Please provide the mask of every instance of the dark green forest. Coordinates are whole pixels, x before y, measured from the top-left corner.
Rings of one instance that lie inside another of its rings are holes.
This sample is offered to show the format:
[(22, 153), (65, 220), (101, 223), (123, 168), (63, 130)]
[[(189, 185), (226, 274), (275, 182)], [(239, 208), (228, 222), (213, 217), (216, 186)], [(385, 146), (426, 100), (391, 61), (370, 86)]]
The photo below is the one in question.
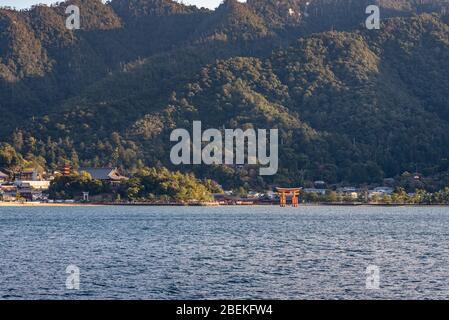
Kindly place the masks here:
[[(196, 177), (214, 179), (225, 188), (251, 187), (262, 188), (272, 184), (303, 185), (315, 180), (323, 180), (329, 184), (348, 183), (357, 185), (381, 183), (383, 178), (400, 177), (405, 172), (417, 172), (432, 179), (435, 191), (449, 185), (449, 0), (316, 0), (250, 0), (246, 3), (228, 0), (213, 11), (166, 0), (113, 0), (104, 5), (98, 0), (73, 0), (53, 6), (36, 6), (27, 11), (0, 8), (0, 168), (14, 169), (33, 164), (52, 169), (67, 162), (77, 166), (118, 166), (126, 173), (142, 172), (147, 167), (162, 167), (194, 173)], [(201, 120), (204, 128), (279, 128), (280, 139), (278, 175), (261, 177), (254, 168), (226, 166), (173, 166), (170, 162), (170, 132), (175, 128), (189, 128), (194, 120)], [(65, 9), (70, 2), (81, 8), (81, 30), (68, 31), (65, 27)], [(367, 5), (376, 3), (381, 7), (381, 30), (367, 30), (365, 24)], [(135, 190), (137, 197), (146, 191)]]

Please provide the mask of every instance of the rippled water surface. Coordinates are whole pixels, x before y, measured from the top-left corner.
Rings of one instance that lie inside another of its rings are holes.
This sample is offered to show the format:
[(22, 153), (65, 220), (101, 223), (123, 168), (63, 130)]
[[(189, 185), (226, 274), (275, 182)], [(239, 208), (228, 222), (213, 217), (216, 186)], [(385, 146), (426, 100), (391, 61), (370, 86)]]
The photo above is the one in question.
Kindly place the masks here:
[[(281, 208), (270, 206), (255, 207), (223, 207), (211, 208), (189, 207), (0, 207), (0, 299), (96, 299), (100, 298), (139, 299), (216, 299), (220, 298), (287, 299), (435, 298), (449, 298), (449, 209), (442, 207), (401, 207), (395, 208), (373, 207), (319, 207)], [(70, 263), (80, 267), (80, 290), (67, 290), (65, 269)], [(380, 290), (366, 290), (366, 271), (368, 265), (378, 265), (380, 270)]]

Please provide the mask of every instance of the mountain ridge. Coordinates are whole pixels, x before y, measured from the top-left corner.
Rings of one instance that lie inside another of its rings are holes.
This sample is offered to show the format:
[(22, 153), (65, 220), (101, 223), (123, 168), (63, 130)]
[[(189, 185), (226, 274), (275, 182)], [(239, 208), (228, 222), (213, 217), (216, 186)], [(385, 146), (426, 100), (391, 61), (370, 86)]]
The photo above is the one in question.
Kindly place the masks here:
[[(273, 183), (295, 184), (320, 179), (330, 182), (375, 183), (382, 179), (417, 169), (428, 175), (443, 177), (447, 170), (449, 114), (445, 92), (449, 91), (447, 61), (449, 28), (447, 15), (441, 10), (448, 1), (427, 1), (436, 7), (424, 7), (402, 1), (379, 1), (398, 16), (383, 19), (380, 31), (361, 28), (366, 16), (359, 3), (353, 7), (359, 14), (340, 23), (347, 11), (343, 7), (338, 9), (333, 20), (318, 21), (340, 1), (320, 1), (324, 12), (313, 16), (314, 1), (309, 6), (309, 16), (301, 15), (289, 20), (282, 16), (289, 5), (305, 6), (305, 1), (285, 1), (278, 9), (272, 1), (251, 0), (246, 5), (228, 0), (214, 11), (189, 7), (166, 0), (114, 0), (105, 10), (107, 18), (90, 19), (91, 29), (73, 33), (50, 27), (57, 14), (45, 13), (46, 7), (26, 11), (32, 21), (19, 25), (23, 30), (21, 36), (36, 30), (32, 46), (43, 50), (27, 50), (40, 59), (28, 58), (26, 49), (18, 60), (29, 73), (20, 76), (4, 71), (0, 82), (1, 110), (0, 140), (14, 145), (17, 151), (36, 162), (52, 167), (66, 161), (82, 165), (117, 165), (127, 170), (133, 170), (144, 165), (171, 167), (167, 153), (167, 136), (174, 127), (190, 127), (192, 120), (202, 120), (207, 127), (279, 128), (281, 132), (280, 170), (278, 175), (262, 179), (254, 175), (254, 170), (225, 167), (186, 167), (181, 169), (231, 185), (253, 184), (260, 186)], [(0, 72), (12, 48), (19, 48), (13, 41), (24, 42), (12, 31), (0, 33), (0, 57)], [(1, 10), (0, 16), (16, 17), (18, 12)], [(125, 4), (141, 4), (137, 7), (130, 10)], [(40, 22), (43, 14), (49, 22)], [(354, 1), (344, 1), (350, 7)]]

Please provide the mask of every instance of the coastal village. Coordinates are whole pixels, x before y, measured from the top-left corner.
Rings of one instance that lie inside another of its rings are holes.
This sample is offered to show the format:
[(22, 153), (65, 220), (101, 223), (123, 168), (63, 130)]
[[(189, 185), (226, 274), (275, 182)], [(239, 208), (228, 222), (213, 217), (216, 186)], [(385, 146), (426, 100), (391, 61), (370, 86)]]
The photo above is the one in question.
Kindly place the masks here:
[[(187, 201), (178, 201), (171, 199), (147, 201), (131, 201), (127, 199), (121, 199), (116, 192), (121, 183), (132, 178), (121, 174), (119, 168), (109, 167), (81, 167), (74, 171), (70, 165), (66, 165), (50, 173), (38, 168), (26, 168), (17, 173), (8, 172), (4, 169), (0, 169), (0, 203), (25, 203), (29, 204), (38, 203), (94, 204), (177, 205), (207, 205), (211, 206), (226, 205), (278, 205), (282, 206), (314, 203), (323, 204), (344, 204), (348, 205), (367, 204), (449, 204), (449, 189), (434, 193), (430, 193), (423, 190), (407, 194), (404, 189), (396, 187), (397, 181), (393, 179), (384, 179), (382, 185), (367, 187), (343, 186), (329, 185), (324, 181), (315, 181), (306, 186), (291, 188), (284, 188), (280, 186), (274, 186), (267, 190), (243, 190), (243, 192), (234, 190), (223, 190), (212, 194), (214, 200), (210, 201), (191, 200)], [(93, 181), (97, 181), (108, 187), (106, 192), (94, 195), (87, 190), (78, 192), (68, 197), (50, 196), (49, 190), (57, 177), (66, 177), (80, 173), (86, 174)], [(422, 178), (416, 174), (409, 177), (412, 182), (418, 182)]]
[[(88, 193), (80, 194), (79, 198), (61, 200), (59, 199), (50, 199), (48, 192), (51, 184), (57, 176), (70, 176), (73, 172), (71, 166), (67, 165), (58, 170), (50, 174), (37, 168), (30, 168), (22, 170), (16, 175), (0, 171), (0, 201), (7, 202), (53, 202), (57, 201), (71, 203), (81, 200), (85, 202), (90, 202)], [(80, 168), (79, 171), (88, 173), (92, 179), (106, 182), (113, 185), (120, 181), (128, 179), (127, 177), (120, 175), (117, 168), (107, 167), (101, 168)]]

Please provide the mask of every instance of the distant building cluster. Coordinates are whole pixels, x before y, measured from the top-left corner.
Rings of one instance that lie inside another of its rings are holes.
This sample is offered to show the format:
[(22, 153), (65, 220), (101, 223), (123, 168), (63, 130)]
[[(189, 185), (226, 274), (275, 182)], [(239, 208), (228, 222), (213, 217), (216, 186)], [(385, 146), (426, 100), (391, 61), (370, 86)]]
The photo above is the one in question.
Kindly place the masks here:
[(16, 201), (20, 200), (27, 201), (43, 201), (48, 199), (46, 192), (49, 188), (51, 180), (50, 179), (45, 172), (36, 168), (28, 168), (30, 169), (25, 169), (15, 174), (0, 171), (0, 199), (3, 201)]
[[(363, 188), (351, 186), (327, 186), (326, 182), (322, 181), (315, 181), (312, 186), (304, 187), (300, 187), (296, 188), (301, 191), (299, 197), (301, 202), (318, 202), (322, 201), (329, 202), (340, 202), (344, 201), (355, 202), (361, 201), (366, 202), (375, 202), (382, 199), (387, 196), (391, 196), (395, 192), (395, 188), (391, 186), (395, 183), (395, 179), (385, 179), (384, 185), (370, 188), (365, 187)], [(279, 201), (279, 193), (272, 190), (267, 190), (262, 192), (250, 191), (249, 190), (245, 196), (237, 196), (232, 190), (228, 190), (221, 194), (214, 194), (215, 200), (222, 204), (242, 204), (248, 202), (254, 203), (275, 202)], [(337, 197), (332, 201), (332, 193)], [(413, 194), (408, 194), (408, 196), (413, 196)]]
[[(27, 168), (16, 172), (0, 171), (0, 201), (8, 202), (25, 201), (32, 201), (45, 202), (49, 201), (48, 193), (51, 183), (57, 175), (69, 175), (73, 173), (71, 166), (65, 165), (58, 170), (51, 173), (48, 173), (41, 169), (37, 168)], [(112, 184), (118, 183), (122, 180), (127, 178), (121, 175), (117, 168), (109, 167), (104, 167), (102, 168), (79, 168), (77, 172), (85, 172), (91, 175), (92, 179), (104, 181), (107, 181)]]

